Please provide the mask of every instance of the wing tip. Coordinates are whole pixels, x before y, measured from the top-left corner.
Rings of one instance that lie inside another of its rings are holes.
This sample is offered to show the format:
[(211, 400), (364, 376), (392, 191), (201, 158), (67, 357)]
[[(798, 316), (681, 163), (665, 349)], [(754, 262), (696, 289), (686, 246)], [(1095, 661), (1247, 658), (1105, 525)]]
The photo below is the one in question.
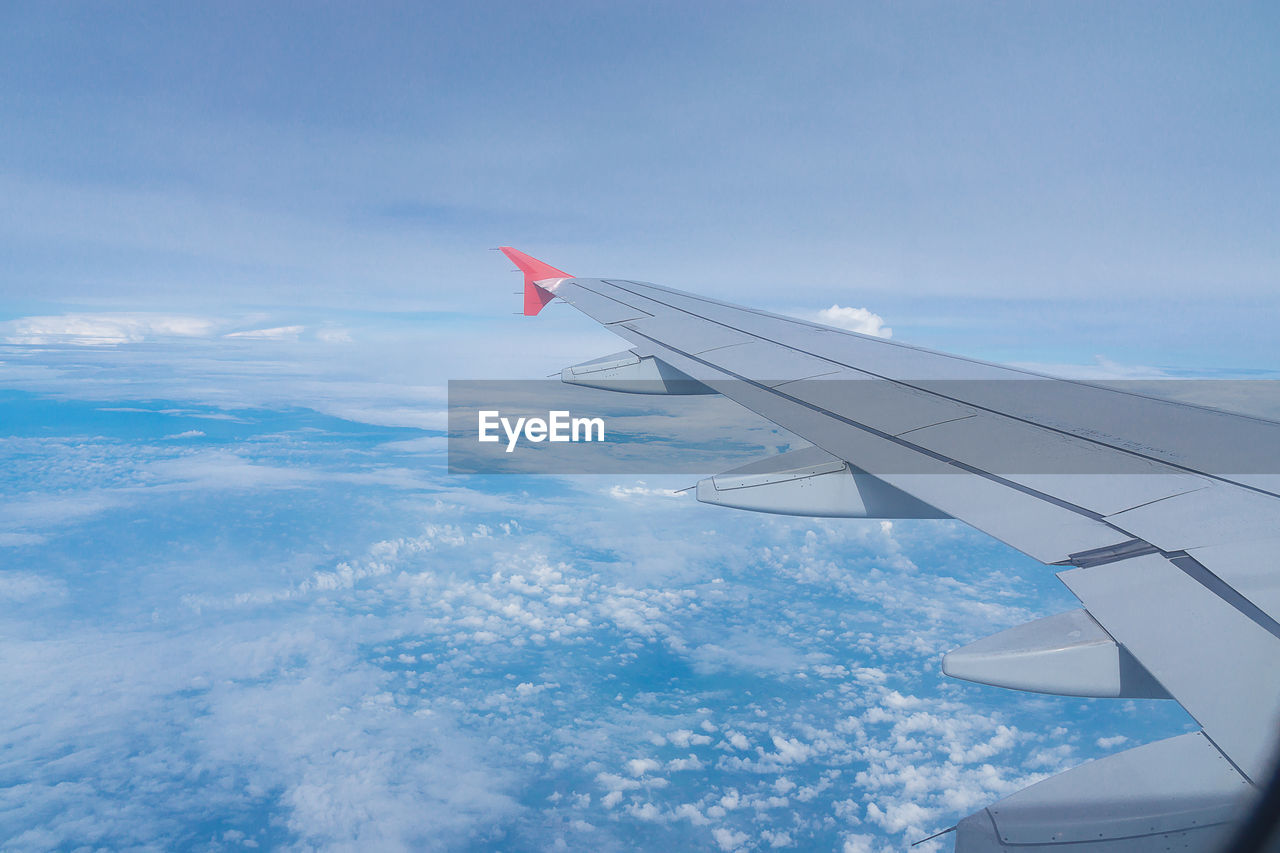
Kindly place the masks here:
[(498, 249), (522, 271), (525, 280), (523, 312), (525, 316), (536, 316), (554, 297), (553, 293), (539, 286), (536, 282), (554, 278), (572, 278), (573, 276), (509, 246), (503, 246)]

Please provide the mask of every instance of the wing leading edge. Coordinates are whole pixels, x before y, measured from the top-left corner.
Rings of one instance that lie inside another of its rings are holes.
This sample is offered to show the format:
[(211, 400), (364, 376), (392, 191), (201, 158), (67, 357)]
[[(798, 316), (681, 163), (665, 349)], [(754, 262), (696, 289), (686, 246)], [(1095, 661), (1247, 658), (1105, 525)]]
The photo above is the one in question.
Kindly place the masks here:
[[(965, 647), (952, 662), (984, 683), (1070, 695), (1172, 696), (1203, 727), (1199, 733), (1130, 750), (1051, 778), (961, 821), (956, 850), (972, 852), (1069, 843), (1072, 851), (1156, 850), (1176, 839), (1180, 849), (1212, 850), (1245, 793), (1267, 777), (1280, 707), (1280, 577), (1274, 545), (1280, 544), (1280, 496), (1272, 468), (1257, 467), (1280, 451), (1280, 424), (1049, 377), (891, 342), (630, 280), (573, 278), (523, 254), (503, 249), (525, 271), (527, 288), (569, 303), (631, 343), (636, 360), (650, 359), (776, 423), (898, 496), (914, 517), (956, 517), (1050, 566), (1067, 567), (1057, 575), (1084, 605), (1083, 614)], [(1092, 622), (1084, 640), (1056, 636), (1072, 618)], [(812, 497), (801, 512), (756, 505), (746, 508), (819, 515), (857, 514), (812, 509)], [(1104, 771), (1121, 780), (1122, 791), (1096, 782)], [(1111, 805), (1098, 810), (1099, 790)]]

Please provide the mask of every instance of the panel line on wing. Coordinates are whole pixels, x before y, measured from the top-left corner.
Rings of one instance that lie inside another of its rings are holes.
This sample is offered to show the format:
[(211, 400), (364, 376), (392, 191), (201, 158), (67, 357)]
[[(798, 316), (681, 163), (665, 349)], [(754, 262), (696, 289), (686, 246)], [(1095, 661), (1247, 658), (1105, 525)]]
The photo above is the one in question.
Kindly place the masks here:
[(1174, 553), (1165, 555), (1169, 561), (1199, 583), (1209, 591), (1280, 640), (1280, 623), (1237, 590), (1190, 555)]
[[(729, 323), (704, 316), (672, 304), (620, 287), (624, 291), (664, 306), (674, 311), (772, 344), (782, 348), (814, 357), (869, 376), (961, 405), (967, 406), (1030, 426), (1046, 430), (1061, 436), (1086, 442), (1122, 454), (1145, 460), (1154, 464), (1210, 478), (1250, 491), (1272, 497), (1280, 498), (1280, 494), (1261, 488), (1154, 456), (1129, 448), (1118, 447), (1105, 441), (1050, 425), (1041, 423), (980, 404), (954, 397), (901, 379), (897, 379), (786, 343), (742, 329)], [(1024, 371), (967, 359), (960, 360), (991, 367), (998, 367), (1052, 381), (1095, 387), (1083, 383), (1039, 375)], [(906, 348), (954, 360), (959, 357), (913, 347)], [(723, 303), (725, 307), (750, 312), (750, 310), (739, 306)], [(1144, 399), (1158, 400), (1130, 392), (1117, 392)], [(1262, 423), (1275, 423), (1261, 418), (1248, 418)], [(1207, 411), (1214, 411), (1210, 408), (1186, 404)], [(883, 344), (894, 344), (893, 340), (882, 340)], [(765, 313), (761, 316), (772, 317), (779, 316)], [(664, 346), (671, 345), (649, 338)], [(824, 327), (814, 325), (819, 329)]]
[[(737, 373), (730, 369), (653, 337), (631, 326), (627, 330), (660, 347), (736, 381), (742, 382), (768, 394), (898, 445), (908, 450), (1018, 492), (1104, 525), (1127, 538), (1117, 545), (1093, 551), (1120, 551), (1131, 542), (1149, 543), (1118, 526), (1100, 513), (985, 470), (865, 424), (779, 390), (779, 386), (770, 386)], [(1188, 557), (1201, 571), (1196, 575), (1194, 568), (1188, 575), (1207, 590), (1249, 620), (1270, 633), (1274, 633), (1273, 627), (1280, 629), (1276, 621), (1228, 583), (1215, 575), (1192, 558)], [(1102, 442), (1092, 443), (1159, 464), (1166, 464), (1141, 454), (1108, 445)], [(890, 382), (919, 393), (935, 394), (927, 389), (919, 389), (909, 383), (886, 379)], [(1022, 421), (1030, 426), (1048, 430), (1072, 438), (1078, 436), (1028, 421)], [(698, 319), (744, 334), (750, 334), (718, 321), (707, 318)], [(1186, 554), (1182, 551), (1167, 551), (1151, 546), (1154, 552), (1166, 557), (1176, 554)], [(785, 349), (805, 352), (781, 343), (772, 342)], [(1116, 561), (1100, 560), (1090, 564), (1097, 565)], [(1164, 497), (1147, 503), (1157, 503), (1170, 498)], [(934, 395), (961, 404), (945, 395)], [(1125, 557), (1134, 557), (1138, 554), (1129, 554)], [(816, 358), (833, 361), (822, 356)], [(769, 340), (755, 336), (757, 340)], [(1024, 420), (1010, 416), (1014, 420)]]
[(1259, 620), (1236, 605), (1243, 603), (1224, 587), (1214, 588), (1212, 576), (1176, 555), (1145, 555), (1104, 566), (1059, 572), (1058, 576), (1104, 628), (1133, 655), (1202, 727), (1218, 748), (1251, 779), (1258, 779), (1270, 763), (1270, 746), (1276, 736), (1275, 719), (1280, 706), (1280, 644), (1271, 619)]
[(1195, 492), (1212, 487), (1209, 485), (1205, 485), (1161, 497), (1132, 506), (1111, 515), (1116, 515), (1145, 507)]
[[(563, 287), (557, 290), (557, 295), (574, 305), (607, 326), (638, 319), (651, 317), (650, 312), (612, 296), (591, 288), (574, 279), (571, 284), (573, 288), (595, 298), (594, 300), (587, 298), (588, 306), (578, 306), (569, 288)], [(601, 314), (602, 310), (612, 312)]]
[(631, 328), (633, 333), (686, 358), (724, 374), (729, 377), (818, 413), (874, 435), (927, 457), (989, 480), (1111, 527), (1126, 536), (1131, 535), (1107, 522), (1101, 514), (1015, 482), (1000, 476), (904, 440), (895, 435), (877, 429), (832, 412), (817, 405), (795, 397), (736, 373)]
[(978, 415), (970, 414), (957, 417), (915, 427), (896, 434), (899, 437), (904, 436), (916, 431), (933, 427), (948, 423), (971, 419)]
[[(873, 338), (876, 344), (895, 347), (936, 357), (986, 367), (995, 367), (1001, 370), (1107, 392), (1143, 400), (1166, 404), (1172, 401), (1127, 389), (1100, 385), (1088, 381), (1053, 376), (1024, 368), (966, 357), (892, 340), (834, 328), (811, 321), (727, 302), (648, 282), (627, 281), (626, 283), (638, 288), (651, 288), (673, 296), (733, 310), (772, 320), (782, 321), (791, 325), (844, 335), (857, 339)], [(1280, 426), (1280, 420), (1242, 412), (1231, 412), (1232, 417), (1272, 426)], [(1221, 410), (1200, 403), (1178, 400), (1174, 404), (1182, 408), (1191, 409), (1213, 414), (1220, 414)], [(626, 291), (684, 313), (700, 316), (679, 306), (646, 296), (638, 291), (623, 287)], [(708, 322), (721, 322), (704, 316)]]

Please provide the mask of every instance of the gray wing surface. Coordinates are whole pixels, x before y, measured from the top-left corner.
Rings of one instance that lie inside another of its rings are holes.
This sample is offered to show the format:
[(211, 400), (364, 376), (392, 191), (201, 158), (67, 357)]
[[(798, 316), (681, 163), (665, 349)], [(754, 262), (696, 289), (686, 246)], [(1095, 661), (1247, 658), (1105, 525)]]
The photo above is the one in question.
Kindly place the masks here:
[[(719, 393), (809, 441), (816, 447), (794, 465), (783, 456), (703, 482), (698, 499), (735, 506), (796, 514), (795, 484), (824, 484), (806, 491), (804, 515), (877, 515), (879, 505), (920, 517), (955, 517), (1050, 566), (1081, 602), (1082, 609), (1015, 628), (950, 653), (943, 668), (955, 677), (1012, 688), (1065, 695), (1173, 698), (1197, 721), (1202, 731), (1129, 750), (1052, 777), (960, 821), (956, 850), (989, 851), (1069, 844), (1072, 851), (1212, 849), (1252, 790), (1268, 777), (1280, 713), (1280, 482), (1280, 424), (943, 354), (629, 280), (542, 277), (508, 252), (526, 272), (526, 284), (569, 303), (628, 341), (636, 364), (657, 363), (702, 389)], [(848, 513), (810, 506), (827, 494), (859, 507)]]

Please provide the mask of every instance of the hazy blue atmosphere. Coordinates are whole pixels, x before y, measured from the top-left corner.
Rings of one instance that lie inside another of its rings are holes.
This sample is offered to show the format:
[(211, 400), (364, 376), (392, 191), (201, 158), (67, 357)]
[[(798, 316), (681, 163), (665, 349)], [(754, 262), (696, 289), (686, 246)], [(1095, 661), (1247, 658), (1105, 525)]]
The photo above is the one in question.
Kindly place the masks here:
[(0, 14), (0, 653), (0, 847), (7, 849), (791, 849), (897, 850), (1045, 774), (1192, 726), (1173, 703), (1042, 698), (950, 681), (938, 669), (946, 649), (1075, 602), (1047, 568), (958, 523), (788, 519), (700, 506), (678, 490), (689, 478), (449, 476), (444, 460), (448, 379), (533, 379), (623, 347), (566, 305), (519, 317), (519, 277), (491, 247), (512, 244), (572, 273), (642, 279), (963, 354), (1098, 377), (1277, 375), (1280, 259), (1280, 13), (1273, 5), (1109, 4), (523, 4), (327, 5), (9, 5)]

